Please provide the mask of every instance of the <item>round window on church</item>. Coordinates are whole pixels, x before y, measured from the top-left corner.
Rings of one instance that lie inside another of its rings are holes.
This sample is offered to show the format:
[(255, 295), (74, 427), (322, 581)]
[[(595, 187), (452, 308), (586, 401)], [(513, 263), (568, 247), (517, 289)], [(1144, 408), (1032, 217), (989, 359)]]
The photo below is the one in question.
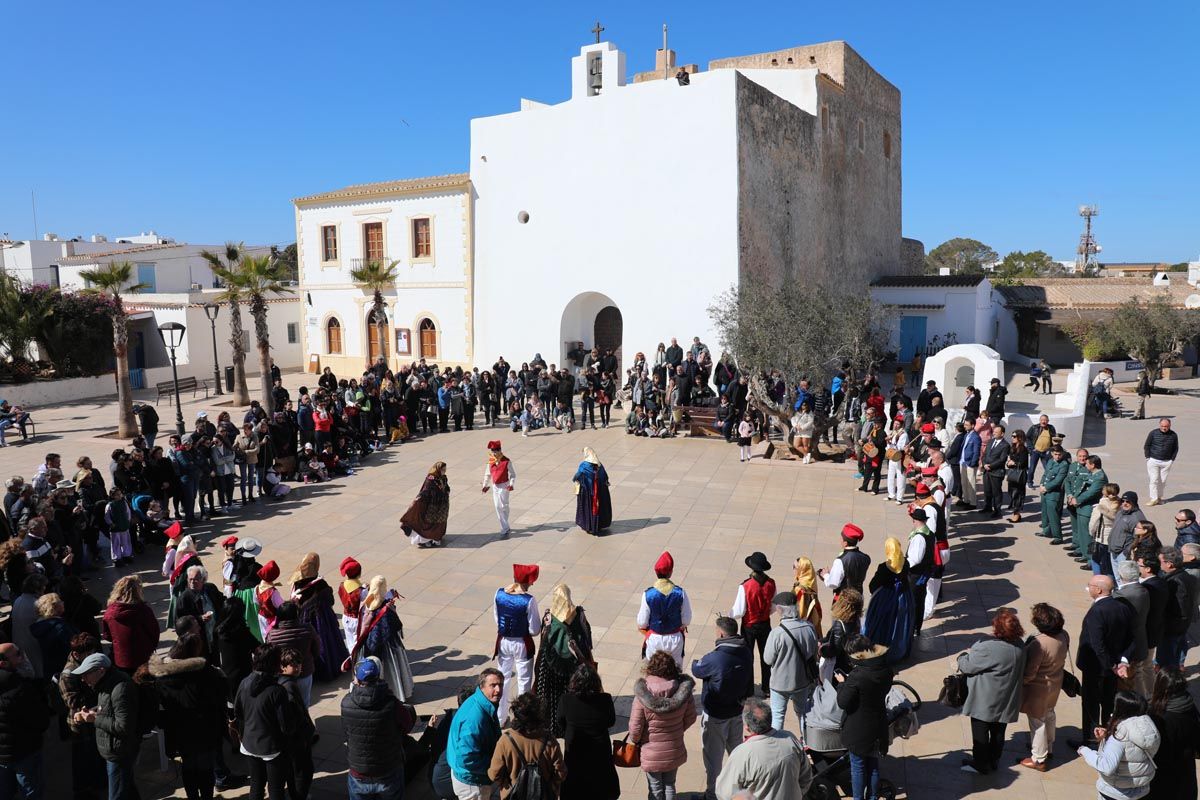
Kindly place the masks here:
[(517, 217), (517, 221), (522, 224), (525, 224), (529, 222), (530, 216), (528, 212), (523, 210), (518, 213)]

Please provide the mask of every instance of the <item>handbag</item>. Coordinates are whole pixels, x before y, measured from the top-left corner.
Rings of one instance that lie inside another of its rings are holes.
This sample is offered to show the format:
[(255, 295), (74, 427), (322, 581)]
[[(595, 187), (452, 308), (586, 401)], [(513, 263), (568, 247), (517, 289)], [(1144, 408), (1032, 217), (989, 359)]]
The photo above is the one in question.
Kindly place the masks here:
[(968, 696), (968, 689), (967, 676), (959, 672), (944, 677), (942, 688), (938, 696), (938, 703), (953, 708), (963, 708)]
[(1081, 692), (1081, 683), (1078, 677), (1073, 673), (1068, 665), (1071, 663), (1070, 651), (1070, 647), (1068, 644), (1068, 658), (1064, 665), (1065, 669), (1062, 681), (1062, 692), (1071, 698), (1077, 697)]
[(1011, 484), (1023, 483), (1025, 480), (1025, 471), (1019, 468), (1007, 468), (1006, 475), (1007, 481)]
[(623, 739), (613, 741), (613, 762), (615, 767), (630, 768), (635, 768), (640, 767), (640, 744), (628, 742), (629, 736), (627, 732)]

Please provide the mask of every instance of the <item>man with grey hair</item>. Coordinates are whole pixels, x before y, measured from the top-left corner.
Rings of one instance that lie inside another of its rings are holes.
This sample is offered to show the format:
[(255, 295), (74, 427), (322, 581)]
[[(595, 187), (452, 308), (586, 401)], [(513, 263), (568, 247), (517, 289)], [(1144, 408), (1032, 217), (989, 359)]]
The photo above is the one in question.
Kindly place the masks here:
[(1147, 626), (1151, 602), (1150, 591), (1139, 582), (1139, 568), (1135, 562), (1124, 560), (1117, 564), (1116, 571), (1117, 590), (1113, 592), (1113, 596), (1126, 602), (1134, 611), (1133, 634), (1133, 642), (1127, 655), (1122, 655), (1121, 661), (1130, 665), (1133, 688), (1144, 697), (1149, 697), (1153, 683), (1153, 674), (1148, 646)]
[(1182, 553), (1174, 547), (1165, 547), (1158, 554), (1161, 573), (1168, 587), (1168, 596), (1163, 635), (1156, 657), (1156, 663), (1162, 668), (1182, 669), (1187, 648), (1187, 631), (1196, 616), (1198, 589), (1196, 579), (1184, 569), (1184, 561)]
[(717, 780), (716, 793), (719, 800), (734, 800), (747, 790), (758, 800), (801, 800), (813, 782), (811, 765), (798, 740), (787, 732), (774, 729), (772, 725), (773, 709), (763, 700), (751, 697), (743, 705), (742, 719), (744, 741), (729, 757)]
[(798, 618), (796, 595), (792, 592), (779, 592), (773, 598), (773, 611), (780, 615), (779, 625), (773, 628), (767, 640), (763, 656), (765, 662), (772, 668), (769, 685), (773, 727), (782, 731), (788, 702), (792, 702), (802, 732), (811, 690), (817, 675), (816, 659), (818, 643), (813, 625), (807, 620)]

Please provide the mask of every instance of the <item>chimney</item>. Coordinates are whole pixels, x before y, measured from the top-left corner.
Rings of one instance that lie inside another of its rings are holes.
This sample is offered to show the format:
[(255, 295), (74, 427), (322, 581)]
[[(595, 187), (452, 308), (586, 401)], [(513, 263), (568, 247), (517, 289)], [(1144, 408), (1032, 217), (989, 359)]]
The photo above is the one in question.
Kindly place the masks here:
[(657, 72), (663, 73), (666, 70), (674, 70), (676, 65), (676, 52), (672, 49), (666, 49), (658, 48), (656, 52), (655, 68)]

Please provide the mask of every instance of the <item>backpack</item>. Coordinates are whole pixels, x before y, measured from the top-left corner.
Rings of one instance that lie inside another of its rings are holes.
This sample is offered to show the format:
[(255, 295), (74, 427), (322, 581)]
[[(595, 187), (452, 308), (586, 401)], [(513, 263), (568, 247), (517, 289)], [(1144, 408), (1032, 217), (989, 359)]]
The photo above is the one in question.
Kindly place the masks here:
[(518, 745), (507, 730), (504, 735), (512, 742), (519, 766), (511, 784), (509, 792), (507, 796), (508, 800), (552, 800), (552, 794), (543, 779), (540, 764), (541, 756), (545, 749), (544, 740), (535, 762), (531, 764), (525, 761)]

